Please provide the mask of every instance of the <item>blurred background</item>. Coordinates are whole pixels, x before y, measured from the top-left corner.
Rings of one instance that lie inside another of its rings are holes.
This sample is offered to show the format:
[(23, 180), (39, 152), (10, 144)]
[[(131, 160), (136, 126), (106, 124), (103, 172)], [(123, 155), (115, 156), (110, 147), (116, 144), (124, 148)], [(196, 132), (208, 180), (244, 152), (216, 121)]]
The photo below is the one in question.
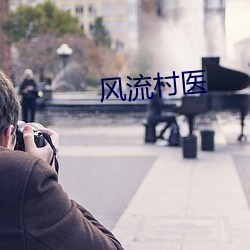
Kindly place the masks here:
[[(33, 68), (37, 81), (47, 83), (55, 92), (76, 91), (97, 91), (101, 84), (101, 78), (122, 77), (122, 83), (126, 84), (126, 76), (139, 77), (139, 73), (145, 76), (156, 77), (157, 72), (165, 76), (171, 75), (173, 70), (179, 74), (183, 71), (201, 69), (201, 56), (219, 56), (221, 64), (249, 74), (250, 42), (250, 1), (244, 0), (113, 0), (1, 0), (0, 5), (0, 66), (13, 80), (15, 86), (19, 85), (23, 76), (23, 71), (27, 68)], [(70, 50), (62, 51), (58, 50), (62, 44), (66, 44)], [(183, 95), (180, 91), (176, 94)]]

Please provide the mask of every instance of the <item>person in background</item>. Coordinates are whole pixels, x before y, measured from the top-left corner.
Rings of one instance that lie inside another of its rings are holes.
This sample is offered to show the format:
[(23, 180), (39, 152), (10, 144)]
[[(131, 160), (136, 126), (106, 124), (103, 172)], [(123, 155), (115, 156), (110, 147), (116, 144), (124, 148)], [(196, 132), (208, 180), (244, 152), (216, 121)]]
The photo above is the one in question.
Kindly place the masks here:
[[(167, 129), (173, 124), (174, 124), (178, 127), (175, 116), (174, 115), (162, 114), (163, 108), (166, 112), (167, 111), (168, 105), (164, 104), (162, 99), (162, 95), (164, 91), (166, 88), (164, 83), (160, 85), (160, 89), (158, 86), (154, 92), (153, 97), (149, 102), (147, 108), (147, 119), (148, 123), (151, 123), (156, 125), (159, 123), (165, 123), (164, 127), (156, 137), (158, 139), (165, 140), (164, 134)], [(158, 92), (161, 91), (161, 94)]]
[(111, 232), (102, 225), (82, 206), (71, 200), (58, 182), (58, 175), (54, 168), (50, 164), (54, 152), (59, 150), (59, 135), (46, 127), (39, 130), (45, 133), (52, 139), (53, 147), (48, 144), (40, 148), (36, 147), (33, 130), (31, 126), (26, 124), (23, 129), (23, 139), (25, 147), (24, 151), (14, 150), (17, 140), (17, 126), (20, 108), (19, 99), (17, 94), (11, 82), (1, 70), (0, 72), (0, 175), (1, 179), (0, 184), (0, 249), (5, 250), (43, 250), (47, 249), (56, 250), (122, 250), (123, 248), (119, 242)]
[(22, 107), (22, 117), (24, 122), (34, 122), (35, 120), (36, 106), (36, 100), (38, 96), (38, 88), (36, 83), (34, 79), (33, 73), (31, 69), (26, 69), (24, 73), (24, 78), (21, 84), (19, 89), (19, 93), (22, 97), (22, 103), (21, 101)]

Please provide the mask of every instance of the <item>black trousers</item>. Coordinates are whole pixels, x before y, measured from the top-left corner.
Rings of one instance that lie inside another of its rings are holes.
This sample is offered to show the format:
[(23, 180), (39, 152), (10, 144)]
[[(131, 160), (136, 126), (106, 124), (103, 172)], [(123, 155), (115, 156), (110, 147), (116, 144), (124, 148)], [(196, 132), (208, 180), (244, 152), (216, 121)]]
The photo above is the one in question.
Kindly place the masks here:
[(163, 136), (165, 132), (172, 124), (176, 124), (177, 126), (177, 123), (175, 117), (176, 116), (170, 115), (153, 115), (148, 117), (148, 122), (151, 123), (155, 124), (156, 126), (159, 123), (166, 123), (165, 127), (162, 129), (159, 135), (159, 137), (163, 137)]
[(35, 121), (36, 105), (36, 98), (23, 98), (22, 101), (22, 111), (23, 121), (27, 123), (28, 122), (33, 122)]

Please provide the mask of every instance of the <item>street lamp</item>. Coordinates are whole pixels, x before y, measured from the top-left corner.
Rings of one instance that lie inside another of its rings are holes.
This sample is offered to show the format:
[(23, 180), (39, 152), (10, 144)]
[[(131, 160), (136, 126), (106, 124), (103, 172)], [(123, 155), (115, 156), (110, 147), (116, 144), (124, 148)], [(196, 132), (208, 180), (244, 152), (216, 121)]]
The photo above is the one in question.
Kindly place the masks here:
[(63, 67), (64, 69), (67, 63), (67, 60), (73, 52), (72, 48), (70, 48), (68, 44), (64, 43), (57, 49), (57, 54), (62, 58), (63, 62)]

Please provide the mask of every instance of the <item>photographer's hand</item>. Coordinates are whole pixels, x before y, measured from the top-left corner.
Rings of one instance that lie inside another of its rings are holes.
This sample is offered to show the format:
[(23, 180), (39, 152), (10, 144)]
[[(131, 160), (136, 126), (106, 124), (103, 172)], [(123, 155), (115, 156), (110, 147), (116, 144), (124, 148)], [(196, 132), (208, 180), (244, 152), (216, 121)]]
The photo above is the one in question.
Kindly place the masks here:
[[(25, 125), (23, 129), (23, 136), (25, 147), (25, 152), (29, 153), (35, 156), (40, 158), (47, 163), (50, 163), (53, 153), (51, 148), (49, 144), (46, 144), (44, 147), (38, 148), (37, 147), (34, 140), (34, 133), (32, 127), (28, 125)], [(50, 136), (53, 143), (58, 152), (59, 139), (59, 135), (55, 132), (52, 130), (45, 128), (43, 128), (38, 130), (44, 133), (46, 133)]]

